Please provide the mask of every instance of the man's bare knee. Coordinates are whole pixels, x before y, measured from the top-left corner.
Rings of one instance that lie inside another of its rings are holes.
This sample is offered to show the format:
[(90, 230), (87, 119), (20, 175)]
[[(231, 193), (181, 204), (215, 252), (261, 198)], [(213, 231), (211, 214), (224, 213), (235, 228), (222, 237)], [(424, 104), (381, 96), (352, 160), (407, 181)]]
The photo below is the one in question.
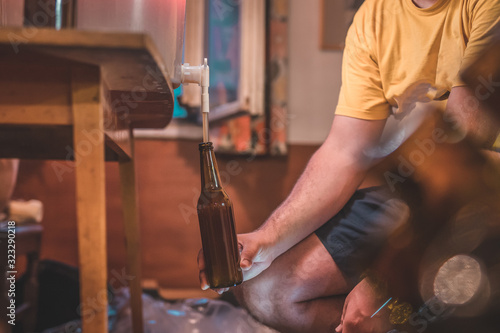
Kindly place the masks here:
[[(234, 294), (239, 303), (245, 308), (259, 321), (274, 328), (288, 332), (303, 331), (325, 332), (337, 324), (342, 310), (343, 302), (342, 296), (348, 292), (347, 284), (336, 264), (316, 236), (312, 235), (276, 259), (270, 267), (254, 278), (245, 282), (233, 289)], [(338, 314), (338, 318), (332, 314)]]
[(269, 325), (273, 317), (276, 313), (276, 308), (278, 304), (282, 304), (275, 293), (270, 293), (266, 291), (266, 286), (262, 286), (258, 280), (254, 281), (253, 280), (242, 283), (242, 285), (233, 288), (233, 292), (240, 305), (246, 309), (258, 320)]

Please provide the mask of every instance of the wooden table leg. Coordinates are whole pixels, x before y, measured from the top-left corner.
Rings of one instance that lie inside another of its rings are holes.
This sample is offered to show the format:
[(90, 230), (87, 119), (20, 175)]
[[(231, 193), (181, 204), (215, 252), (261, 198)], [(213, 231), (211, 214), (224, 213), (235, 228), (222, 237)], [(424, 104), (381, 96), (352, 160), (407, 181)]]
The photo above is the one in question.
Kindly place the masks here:
[[(119, 162), (120, 175), (125, 231), (127, 258), (127, 274), (133, 277), (130, 283), (130, 289), (133, 333), (143, 333), (142, 297), (141, 276), (140, 230), (138, 221), (137, 204), (134, 161), (133, 157), (130, 159), (121, 159)], [(134, 146), (133, 139), (131, 133), (131, 141), (132, 157)]]
[[(73, 66), (71, 74), (71, 86), (74, 132), (74, 146), (76, 178), (78, 241), (80, 276), (80, 286), (81, 304), (77, 311), (81, 313), (83, 333), (100, 333), (108, 332), (107, 306), (108, 304), (107, 289), (106, 219), (105, 214), (105, 167), (103, 117), (100, 94), (100, 75), (99, 68), (95, 66)], [(91, 135), (92, 141), (88, 140)]]

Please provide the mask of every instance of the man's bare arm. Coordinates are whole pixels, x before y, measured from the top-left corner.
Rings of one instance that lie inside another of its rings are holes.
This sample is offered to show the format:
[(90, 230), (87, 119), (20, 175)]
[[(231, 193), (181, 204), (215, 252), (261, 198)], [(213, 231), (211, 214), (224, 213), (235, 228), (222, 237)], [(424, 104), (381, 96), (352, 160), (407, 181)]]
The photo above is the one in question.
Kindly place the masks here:
[(313, 232), (341, 209), (358, 187), (364, 178), (368, 167), (364, 152), (371, 146), (377, 143), (385, 125), (385, 120), (363, 120), (342, 116), (336, 116), (329, 134), (326, 140), (310, 160), (305, 170), (297, 182), (288, 198), (277, 208), (258, 232), (265, 235), (271, 244), (272, 257), (275, 258), (299, 242)]
[[(336, 116), (333, 122), (331, 130), (326, 140), (310, 160), (305, 170), (297, 182), (288, 198), (275, 210), (264, 224), (257, 230), (250, 233), (237, 235), (241, 253), (241, 264), (245, 281), (253, 278), (269, 267), (273, 260), (308, 236), (339, 211), (345, 204), (363, 180), (369, 165), (364, 152), (371, 146), (377, 144), (385, 124), (385, 120), (363, 120), (342, 116)], [(206, 277), (205, 264), (202, 249), (198, 256), (198, 265), (200, 272), (200, 283), (203, 290), (209, 288)], [(228, 288), (217, 290), (223, 292)]]

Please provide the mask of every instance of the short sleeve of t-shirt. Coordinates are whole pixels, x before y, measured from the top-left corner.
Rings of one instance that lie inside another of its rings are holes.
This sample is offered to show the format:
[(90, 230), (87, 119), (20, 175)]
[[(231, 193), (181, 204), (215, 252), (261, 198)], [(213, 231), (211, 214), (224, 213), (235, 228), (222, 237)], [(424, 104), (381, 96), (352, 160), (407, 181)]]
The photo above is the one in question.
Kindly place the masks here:
[(372, 49), (375, 43), (373, 40), (375, 38), (373, 25), (376, 20), (372, 8), (369, 7), (371, 1), (364, 3), (356, 14), (353, 22), (348, 31), (343, 57), (342, 70), (342, 85), (338, 103), (335, 114), (348, 116), (357, 118), (374, 120), (387, 118), (390, 113), (390, 106), (385, 97), (380, 76), (377, 60)]
[(500, 28), (500, 0), (441, 0), (431, 7), (424, 9), (417, 8), (411, 0), (366, 0), (355, 16), (347, 35), (342, 67), (342, 85), (336, 114), (363, 119), (385, 119), (390, 115), (392, 107), (405, 107), (404, 100), (415, 97), (411, 89), (416, 82), (422, 82), (431, 87), (424, 96), (431, 99), (438, 98), (454, 87), (463, 85), (459, 73), (470, 65), (495, 37), (495, 31)]
[[(460, 71), (462, 71), (472, 64), (475, 60), (494, 38), (500, 38), (500, 0), (469, 0), (466, 4), (466, 9), (467, 13), (464, 13), (468, 18), (467, 26), (463, 28), (466, 35), (467, 44), (460, 68)], [(465, 85), (458, 75), (453, 84), (453, 86), (461, 86)]]

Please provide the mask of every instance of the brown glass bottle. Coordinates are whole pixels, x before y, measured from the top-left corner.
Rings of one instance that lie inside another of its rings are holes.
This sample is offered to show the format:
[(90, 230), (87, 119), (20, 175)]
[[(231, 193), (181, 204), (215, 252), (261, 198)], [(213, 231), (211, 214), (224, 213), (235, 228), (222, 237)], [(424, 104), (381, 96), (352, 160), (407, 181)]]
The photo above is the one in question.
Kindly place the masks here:
[(200, 157), (201, 185), (201, 194), (198, 201), (197, 208), (199, 223), (208, 281), (210, 288), (221, 288), (234, 286), (240, 284), (243, 279), (242, 272), (240, 266), (240, 258), (234, 223), (233, 206), (227, 194), (221, 186), (219, 174), (212, 143), (210, 142), (199, 143)]

